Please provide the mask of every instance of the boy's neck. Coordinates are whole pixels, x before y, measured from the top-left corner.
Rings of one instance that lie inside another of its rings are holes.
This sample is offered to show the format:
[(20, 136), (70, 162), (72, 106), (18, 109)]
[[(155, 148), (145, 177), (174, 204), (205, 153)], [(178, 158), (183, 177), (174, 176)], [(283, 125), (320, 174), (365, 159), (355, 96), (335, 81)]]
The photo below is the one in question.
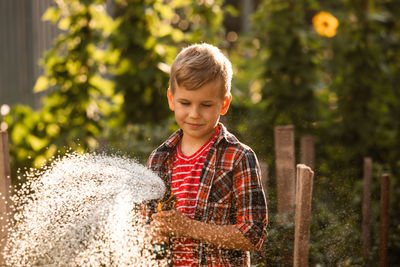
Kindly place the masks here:
[(186, 156), (190, 156), (196, 153), (205, 143), (209, 141), (212, 136), (214, 135), (216, 127), (208, 136), (203, 138), (204, 139), (190, 138), (192, 137), (185, 135), (183, 132), (183, 136), (182, 138), (180, 147), (181, 149), (181, 153)]

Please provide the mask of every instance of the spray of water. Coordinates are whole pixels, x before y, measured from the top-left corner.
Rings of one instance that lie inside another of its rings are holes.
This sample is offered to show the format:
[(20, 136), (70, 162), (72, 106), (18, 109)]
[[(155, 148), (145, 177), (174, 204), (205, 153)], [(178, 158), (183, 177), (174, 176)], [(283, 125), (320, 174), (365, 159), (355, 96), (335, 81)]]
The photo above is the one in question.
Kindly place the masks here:
[(111, 156), (95, 154), (83, 154), (73, 153), (52, 162), (51, 166), (28, 174), (27, 181), (16, 194), (12, 197), (15, 215), (9, 230), (8, 238), (4, 253), (7, 265), (12, 266), (159, 266), (164, 264), (155, 261), (152, 251), (152, 247), (146, 235), (140, 213), (138, 203), (143, 201), (163, 197), (165, 186), (162, 180), (143, 166), (131, 159), (118, 156)]

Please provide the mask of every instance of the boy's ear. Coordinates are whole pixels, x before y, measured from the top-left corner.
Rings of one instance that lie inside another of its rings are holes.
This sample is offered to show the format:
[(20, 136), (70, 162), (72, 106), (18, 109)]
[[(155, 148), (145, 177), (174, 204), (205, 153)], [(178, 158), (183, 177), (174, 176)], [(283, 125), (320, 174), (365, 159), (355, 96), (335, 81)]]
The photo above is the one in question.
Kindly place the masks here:
[(167, 93), (169, 107), (171, 111), (174, 111), (173, 98), (173, 94), (170, 88), (168, 88)]
[(230, 96), (225, 96), (222, 108), (221, 107), (220, 115), (225, 115), (227, 112), (229, 108), (231, 100), (232, 100), (232, 95), (228, 95)]

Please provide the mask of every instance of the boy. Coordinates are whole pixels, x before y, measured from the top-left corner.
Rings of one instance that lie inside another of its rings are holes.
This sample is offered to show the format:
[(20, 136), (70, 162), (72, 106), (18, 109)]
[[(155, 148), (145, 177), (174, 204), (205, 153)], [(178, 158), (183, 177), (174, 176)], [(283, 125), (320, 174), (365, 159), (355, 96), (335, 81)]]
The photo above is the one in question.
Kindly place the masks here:
[(170, 86), (167, 92), (169, 108), (175, 113), (175, 118), (180, 129), (176, 132), (151, 154), (148, 161), (148, 167), (159, 175), (165, 182), (176, 198), (176, 209), (167, 211), (156, 212), (155, 206), (148, 203), (143, 208), (144, 215), (151, 221), (152, 237), (155, 243), (171, 241), (173, 266), (250, 266), (249, 250), (260, 249), (266, 236), (267, 214), (266, 202), (260, 181), (260, 170), (256, 156), (251, 149), (237, 140), (219, 121), (220, 116), (227, 113), (232, 97), (230, 92), (232, 73), (231, 62), (215, 47), (208, 44), (196, 44), (183, 49), (178, 55), (171, 66)]

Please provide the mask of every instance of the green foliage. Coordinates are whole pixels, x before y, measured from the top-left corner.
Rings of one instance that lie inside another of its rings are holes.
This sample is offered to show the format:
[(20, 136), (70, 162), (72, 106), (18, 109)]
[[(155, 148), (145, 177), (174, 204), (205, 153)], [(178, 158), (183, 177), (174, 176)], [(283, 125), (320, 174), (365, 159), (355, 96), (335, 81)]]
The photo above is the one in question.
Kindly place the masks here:
[(60, 128), (60, 133), (57, 137), (59, 145), (76, 146), (72, 144), (78, 140), (83, 148), (96, 148), (98, 144), (98, 138), (105, 129), (104, 121), (118, 111), (118, 103), (122, 101), (121, 96), (114, 93), (114, 83), (106, 78), (106, 63), (112, 60), (103, 48), (105, 44), (105, 39), (113, 30), (113, 23), (106, 13), (102, 1), (66, 1), (59, 4), (59, 10), (50, 12), (61, 16), (51, 18), (59, 28), (66, 31), (58, 37), (52, 50), (47, 52), (43, 61), (45, 73), (41, 78), (50, 80), (49, 87), (53, 91), (44, 99), (43, 108), (40, 112), (47, 113)]
[(346, 210), (342, 210), (341, 212), (333, 213), (330, 207), (325, 206), (323, 201), (314, 202), (313, 209), (313, 222), (310, 231), (312, 233), (310, 237), (310, 250), (309, 252), (312, 265), (320, 264), (323, 266), (359, 266), (362, 262), (362, 247), (359, 226), (354, 222), (357, 222), (356, 213), (351, 214)]
[(174, 18), (173, 23), (186, 33), (187, 41), (191, 43), (202, 42), (210, 43), (221, 47), (225, 46), (224, 37), (225, 32), (222, 26), (224, 16), (224, 12), (222, 8), (223, 0), (203, 1), (188, 1), (177, 0), (172, 2), (172, 3), (176, 2), (177, 14)]
[[(329, 122), (320, 128), (320, 136), (324, 136), (326, 140), (322, 144), (317, 156), (324, 167), (320, 174), (330, 179), (337, 197), (336, 209), (346, 209), (346, 204), (354, 199), (354, 189), (362, 174), (362, 161), (364, 156), (369, 156), (378, 164), (384, 166), (384, 171), (392, 173), (392, 180), (396, 185), (399, 176), (398, 165), (400, 156), (397, 149), (400, 142), (397, 121), (392, 114), (398, 114), (398, 106), (389, 104), (394, 102), (398, 89), (393, 83), (394, 72), (392, 67), (399, 55), (398, 45), (399, 29), (394, 21), (393, 12), (395, 5), (392, 1), (342, 1), (346, 8), (338, 11), (338, 15), (341, 22), (337, 36), (330, 44), (332, 56), (326, 59), (328, 63), (325, 70), (331, 79), (327, 83), (335, 99), (334, 107), (329, 118)], [(349, 208), (357, 214), (352, 221), (361, 222), (359, 206), (354, 206)], [(390, 232), (396, 236), (396, 227), (391, 226)], [(399, 246), (393, 246), (392, 249), (399, 250)], [(394, 225), (398, 225), (398, 220), (394, 219)], [(388, 10), (389, 6), (393, 6), (393, 10)], [(394, 257), (389, 262), (396, 262)], [(374, 223), (378, 224), (378, 219)]]
[(60, 29), (64, 31), (55, 41), (53, 49), (47, 52), (42, 62), (44, 69), (44, 75), (39, 78), (35, 86), (35, 91), (40, 91), (52, 88), (51, 92), (43, 100), (43, 108), (35, 112), (26, 107), (15, 107), (9, 117), (5, 119), (9, 126), (13, 148), (11, 154), (13, 161), (14, 169), (30, 166), (39, 167), (43, 161), (52, 157), (58, 152), (62, 153), (68, 147), (75, 149), (97, 148), (98, 144), (98, 139), (106, 127), (105, 120), (118, 110), (115, 104), (121, 101), (121, 97), (115, 94), (112, 82), (104, 78), (104, 73), (106, 57), (103, 49), (105, 38), (112, 30), (110, 26), (111, 22), (105, 11), (101, 1), (69, 1), (65, 2), (59, 2), (59, 6), (50, 8), (43, 17), (57, 24)]
[(51, 158), (56, 153), (57, 147), (50, 143), (51, 139), (58, 135), (60, 130), (57, 124), (51, 123), (50, 117), (40, 113), (34, 113), (29, 107), (21, 106), (15, 106), (11, 114), (4, 119), (6, 123), (11, 126), (9, 130), (9, 137), (12, 141), (14, 143), (18, 144), (18, 149), (14, 149), (10, 150), (13, 159), (23, 166), (40, 166), (47, 158)]
[[(252, 69), (246, 69), (253, 74), (249, 74), (250, 89), (248, 94), (250, 102), (242, 102), (242, 105), (232, 106), (239, 111), (249, 105), (249, 112), (254, 119), (250, 120), (233, 118), (232, 123), (239, 129), (249, 129), (252, 134), (250, 138), (250, 144), (258, 151), (263, 154), (267, 151), (271, 151), (273, 147), (272, 142), (259, 142), (260, 139), (272, 140), (273, 127), (277, 125), (292, 124), (296, 127), (296, 134), (312, 133), (313, 129), (312, 125), (318, 120), (318, 103), (315, 96), (315, 91), (318, 87), (319, 79), (317, 75), (319, 69), (316, 49), (317, 50), (319, 46), (315, 33), (310, 30), (304, 15), (312, 3), (308, 1), (263, 1), (253, 17), (254, 28), (249, 45), (257, 48), (256, 53), (249, 53), (242, 64), (256, 67)], [(259, 76), (254, 80), (254, 69)], [(259, 117), (260, 112), (265, 115)], [(243, 91), (248, 90), (244, 86)], [(271, 163), (272, 158), (268, 158)]]
[(172, 115), (167, 107), (166, 95), (169, 79), (169, 66), (180, 48), (188, 42), (197, 42), (205, 40), (218, 42), (218, 33), (224, 32), (221, 26), (223, 13), (219, 6), (220, 0), (212, 3), (187, 1), (177, 0), (166, 3), (154, 0), (139, 1), (135, 0), (118, 0), (114, 2), (113, 11), (116, 27), (109, 39), (111, 53), (116, 55), (115, 64), (110, 66), (110, 73), (115, 83), (116, 92), (123, 95), (122, 113), (125, 121), (130, 129), (141, 123), (141, 127), (157, 126), (158, 123), (169, 119)]
[[(268, 240), (263, 246), (262, 251), (252, 252), (252, 258), (251, 263), (254, 264), (254, 263), (259, 264), (256, 266), (273, 266), (286, 267), (293, 266), (292, 259), (293, 259), (294, 239), (294, 224), (291, 222), (280, 223), (275, 220), (276, 217), (273, 217), (273, 219), (269, 221), (268, 231)], [(286, 213), (284, 217), (288, 219), (294, 219)]]
[(43, 98), (43, 106), (40, 110), (34, 111), (26, 107), (13, 107), (11, 112), (5, 119), (9, 126), (12, 148), (11, 152), (13, 175), (18, 168), (38, 167), (46, 160), (58, 153), (65, 153), (66, 149), (79, 150), (117, 150), (139, 158), (143, 163), (151, 151), (165, 139), (176, 127), (171, 118), (166, 99), (166, 90), (168, 86), (168, 67), (181, 47), (191, 42), (198, 42), (213, 35), (213, 42), (220, 43), (219, 39), (223, 32), (222, 22), (223, 12), (219, 6), (221, 1), (196, 2), (181, 0), (167, 2), (151, 0), (140, 1), (134, 0), (117, 0), (113, 2), (110, 15), (106, 9), (106, 0), (72, 0), (70, 1), (57, 1), (55, 6), (49, 8), (42, 18), (57, 25), (61, 32), (60, 36), (55, 40), (53, 48), (47, 52), (41, 62), (45, 73), (38, 78), (34, 88), (35, 92), (48, 91), (48, 95)]
[[(253, 17), (253, 32), (240, 41), (240, 48), (234, 51), (235, 64), (241, 71), (234, 82), (236, 97), (229, 119), (229, 124), (243, 140), (256, 150), (257, 154), (270, 165), (270, 187), (275, 189), (273, 141), (273, 129), (275, 125), (295, 124), (296, 152), (299, 137), (311, 133), (316, 137), (316, 160), (313, 214), (311, 232), (310, 263), (326, 266), (361, 265), (363, 261), (360, 241), (361, 205), (360, 179), (362, 175), (362, 157), (370, 156), (384, 171), (393, 173), (392, 182), (398, 185), (399, 169), (399, 116), (398, 107), (399, 91), (396, 87), (398, 78), (399, 48), (399, 23), (393, 19), (400, 6), (394, 1), (357, 1), (325, 2), (319, 7), (315, 1), (278, 1), (266, 0), (261, 2)], [(328, 10), (339, 19), (340, 26), (335, 37), (329, 39), (317, 35), (311, 24), (312, 15), (321, 10)], [(274, 248), (290, 245), (283, 236), (287, 230), (273, 224), (268, 241), (274, 244), (266, 247), (265, 252), (269, 257), (265, 262), (275, 264), (280, 259)], [(398, 219), (393, 219), (390, 230), (390, 251), (398, 251)], [(269, 202), (271, 221), (275, 221), (274, 205), (276, 196), (271, 189)], [(378, 225), (377, 210), (375, 205), (373, 224)], [(394, 200), (391, 212), (397, 214), (398, 206)], [(376, 260), (376, 249), (377, 239), (373, 239), (375, 248), (371, 257)], [(396, 253), (391, 252), (390, 262), (396, 262)], [(396, 187), (392, 185), (393, 195), (398, 193)], [(375, 189), (379, 184), (379, 179), (375, 179)], [(380, 198), (374, 198), (376, 204)]]
[[(377, 153), (372, 150), (376, 143), (385, 138), (377, 125), (385, 124), (388, 110), (385, 107), (385, 99), (390, 87), (389, 80), (385, 69), (386, 67), (384, 55), (384, 28), (380, 21), (375, 20), (360, 4), (351, 3), (343, 16), (351, 17), (356, 21), (344, 20), (340, 28), (338, 36), (333, 46), (332, 73), (333, 78), (332, 87), (337, 96), (337, 101), (336, 120), (339, 127), (340, 134), (346, 132), (342, 137), (340, 141), (346, 146), (351, 144), (351, 151), (346, 151), (350, 158), (355, 157), (359, 158), (369, 153)], [(336, 55), (340, 53), (342, 57), (336, 57)], [(348, 64), (349, 60), (353, 64)]]
[[(307, 22), (305, 19), (305, 13), (309, 6), (308, 1), (265, 1), (254, 17), (255, 31), (261, 33), (260, 36), (255, 36), (260, 40), (261, 48), (268, 50), (268, 55), (263, 65), (264, 72), (262, 76), (264, 79), (264, 85), (262, 89), (262, 101), (265, 106), (265, 112), (268, 113), (269, 120), (265, 123), (272, 126), (280, 124), (294, 124), (298, 132), (302, 133), (306, 130), (310, 129), (312, 124), (317, 118), (314, 94), (314, 90), (318, 81), (316, 74), (317, 68), (316, 49), (318, 45), (312, 32), (308, 31)], [(260, 23), (266, 16), (270, 23)]]
[(131, 123), (144, 123), (150, 121), (161, 121), (165, 119), (169, 116), (168, 107), (166, 103), (166, 91), (168, 84), (168, 73), (162, 67), (175, 51), (159, 40), (176, 38), (174, 39), (179, 42), (183, 37), (178, 31), (162, 21), (166, 17), (173, 15), (173, 9), (159, 1), (150, 0), (146, 1), (127, 0), (125, 1), (116, 1), (114, 7), (115, 22), (118, 26), (111, 36), (110, 40), (111, 48), (117, 55), (116, 64), (110, 68), (115, 82), (115, 89), (123, 95), (124, 99), (122, 106), (122, 110), (125, 117), (125, 121)]

